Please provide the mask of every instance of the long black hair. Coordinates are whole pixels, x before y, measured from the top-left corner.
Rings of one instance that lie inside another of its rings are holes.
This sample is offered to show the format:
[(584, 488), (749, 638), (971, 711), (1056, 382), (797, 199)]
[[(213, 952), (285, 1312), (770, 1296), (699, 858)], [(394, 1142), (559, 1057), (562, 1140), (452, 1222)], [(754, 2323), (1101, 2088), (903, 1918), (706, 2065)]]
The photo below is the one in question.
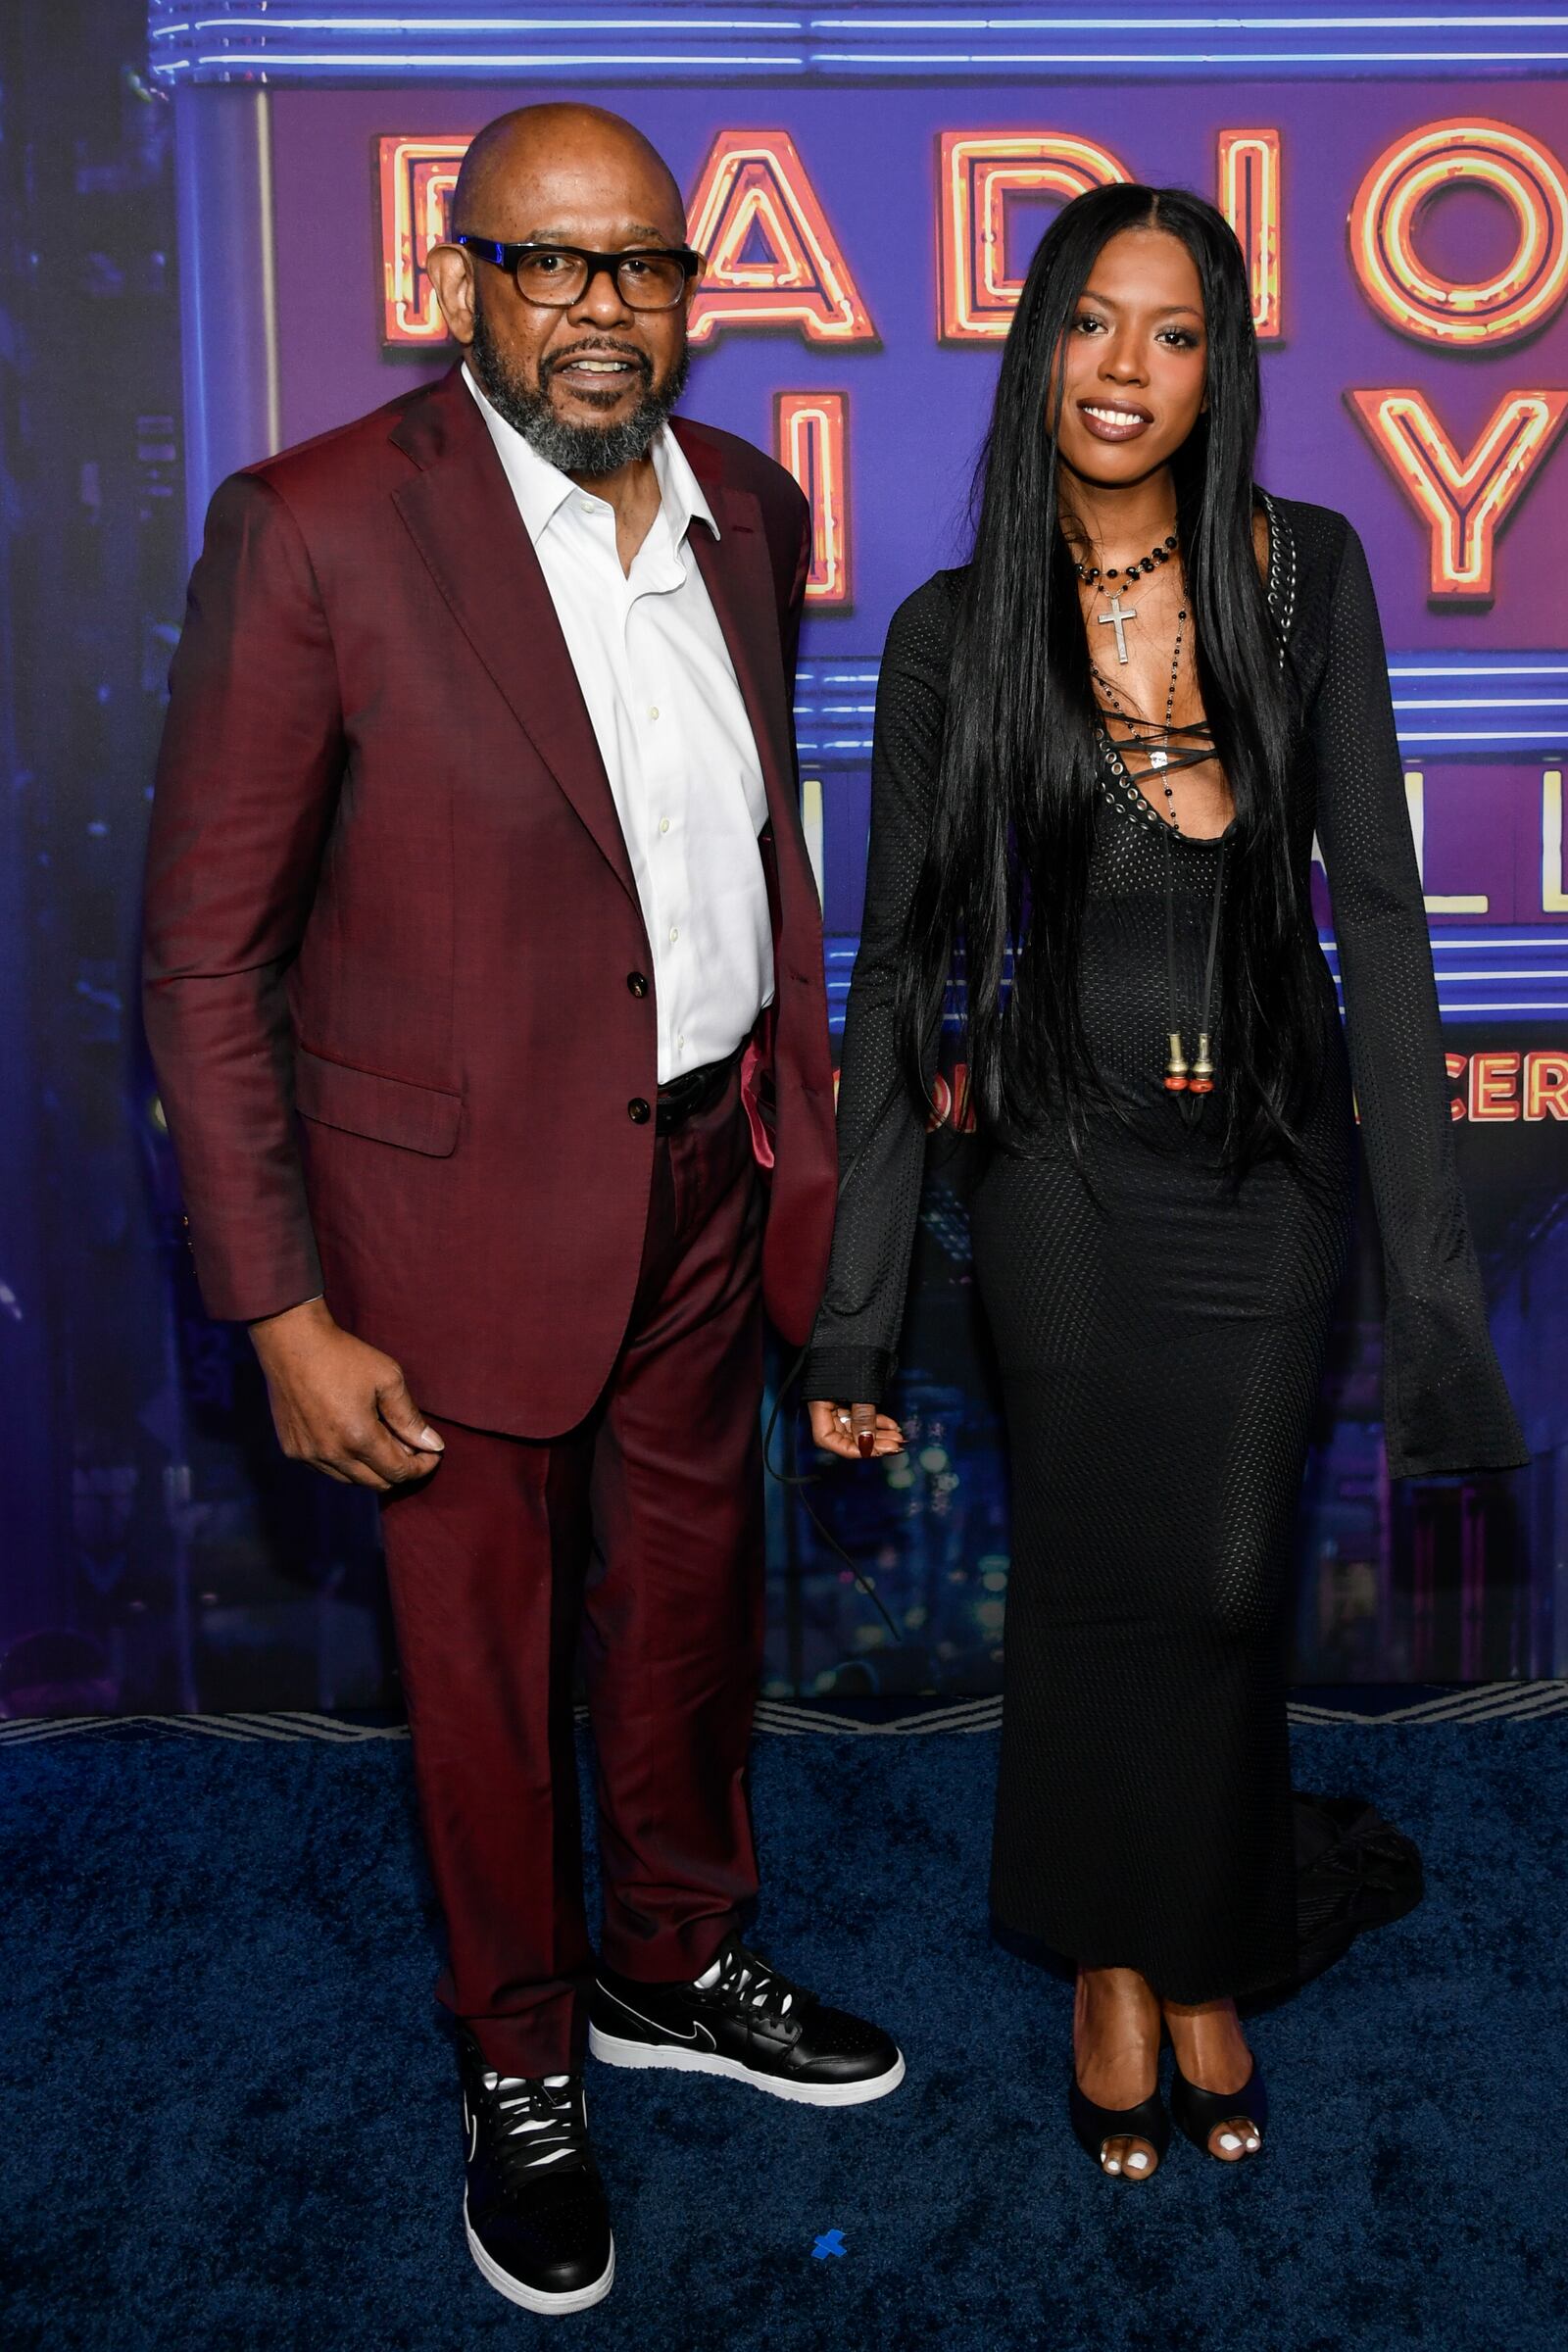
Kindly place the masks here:
[(1157, 226), (1181, 239), (1199, 270), (1207, 334), (1206, 409), (1171, 464), (1202, 704), (1235, 804), (1223, 919), (1227, 1154), (1243, 1166), (1270, 1149), (1291, 1150), (1311, 1064), (1311, 964), (1286, 812), (1295, 697), (1254, 555), (1252, 464), (1259, 417), (1258, 368), (1246, 266), (1236, 237), (1218, 210), (1185, 190), (1120, 184), (1094, 189), (1065, 206), (1037, 248), (1005, 345), (992, 417), (976, 478), (976, 531), (956, 622), (936, 816), (903, 942), (898, 982), (900, 1045), (907, 1083), (923, 1094), (930, 1043), (961, 954), (970, 1096), (982, 1128), (1031, 1126), (1054, 1099), (1076, 1152), (1094, 1079), (1077, 994), (1078, 951), (1097, 810), (1095, 702), (1072, 553), (1062, 530), (1056, 433), (1063, 396), (1062, 347), (1100, 249), (1122, 229)]

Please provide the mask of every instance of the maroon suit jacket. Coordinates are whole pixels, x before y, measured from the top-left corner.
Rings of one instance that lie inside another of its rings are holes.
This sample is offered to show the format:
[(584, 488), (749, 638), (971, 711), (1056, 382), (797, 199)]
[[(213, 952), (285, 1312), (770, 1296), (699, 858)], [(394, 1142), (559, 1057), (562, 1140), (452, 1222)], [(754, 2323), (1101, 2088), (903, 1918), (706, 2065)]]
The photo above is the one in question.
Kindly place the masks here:
[[(555, 1436), (585, 1415), (609, 1375), (632, 1307), (650, 1194), (654, 1126), (631, 1110), (656, 1097), (657, 1046), (650, 949), (608, 780), (541, 569), (478, 409), (457, 372), (224, 482), (214, 497), (175, 662), (153, 810), (146, 899), (144, 1017), (182, 1178), (197, 1273), (211, 1314), (252, 1321), (323, 1292), (342, 1325), (400, 1358), (420, 1404), (436, 1414), (514, 1434)], [(800, 820), (790, 703), (808, 549), (806, 501), (783, 469), (735, 436), (678, 419), (673, 427), (720, 525), (691, 535), (754, 727), (770, 811), (761, 841), (773, 920), (777, 998), (758, 1039), (773, 1152), (763, 1266), (765, 1304), (788, 1342), (806, 1340), (824, 1276), (837, 1180), (818, 904)]]

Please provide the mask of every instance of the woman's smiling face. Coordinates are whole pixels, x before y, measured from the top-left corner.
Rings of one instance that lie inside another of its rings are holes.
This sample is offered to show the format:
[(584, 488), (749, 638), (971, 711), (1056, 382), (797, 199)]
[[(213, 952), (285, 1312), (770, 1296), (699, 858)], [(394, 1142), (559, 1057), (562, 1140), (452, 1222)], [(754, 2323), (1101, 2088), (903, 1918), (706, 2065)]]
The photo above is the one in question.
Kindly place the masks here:
[(1193, 256), (1179, 238), (1157, 227), (1134, 227), (1108, 238), (1094, 265), (1062, 345), (1063, 401), (1059, 436), (1059, 456), (1072, 472), (1099, 488), (1130, 486), (1169, 462), (1190, 435), (1205, 404), (1207, 347), (1200, 281)]

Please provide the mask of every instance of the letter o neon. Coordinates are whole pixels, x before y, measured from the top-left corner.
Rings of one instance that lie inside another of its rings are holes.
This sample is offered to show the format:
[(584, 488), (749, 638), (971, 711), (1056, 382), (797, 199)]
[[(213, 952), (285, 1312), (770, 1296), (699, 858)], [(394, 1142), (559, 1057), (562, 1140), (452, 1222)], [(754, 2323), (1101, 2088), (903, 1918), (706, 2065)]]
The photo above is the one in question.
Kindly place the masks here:
[[(1364, 176), (1348, 218), (1352, 265), (1376, 311), (1408, 336), (1451, 346), (1511, 341), (1541, 325), (1568, 291), (1568, 178), (1553, 154), (1528, 135), (1500, 122), (1462, 117), (1431, 125), (1388, 147)], [(1492, 189), (1508, 204), (1518, 235), (1507, 267), (1489, 279), (1468, 285), (1440, 278), (1424, 266), (1413, 249), (1414, 222), (1425, 205), (1445, 188), (1469, 183)]]

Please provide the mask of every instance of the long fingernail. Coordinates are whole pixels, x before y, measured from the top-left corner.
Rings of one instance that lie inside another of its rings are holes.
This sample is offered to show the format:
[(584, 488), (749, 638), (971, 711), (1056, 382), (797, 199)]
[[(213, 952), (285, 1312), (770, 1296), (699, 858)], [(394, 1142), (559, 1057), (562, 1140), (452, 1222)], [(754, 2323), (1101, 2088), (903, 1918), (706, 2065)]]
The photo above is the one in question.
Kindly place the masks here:
[(444, 1442), (432, 1428), (426, 1425), (421, 1432), (419, 1444), (426, 1448), (437, 1451), (444, 1451)]
[(873, 1432), (861, 1431), (856, 1436), (860, 1458), (870, 1458), (875, 1452), (875, 1437)]

